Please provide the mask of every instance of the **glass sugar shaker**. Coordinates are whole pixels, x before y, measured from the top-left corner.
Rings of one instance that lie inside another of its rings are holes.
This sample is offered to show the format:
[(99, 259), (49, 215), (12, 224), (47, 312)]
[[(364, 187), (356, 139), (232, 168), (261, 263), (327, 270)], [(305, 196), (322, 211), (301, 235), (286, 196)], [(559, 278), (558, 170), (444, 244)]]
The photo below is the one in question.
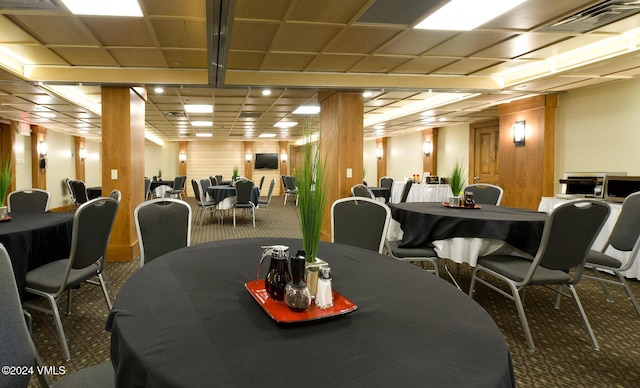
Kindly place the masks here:
[(329, 308), (333, 306), (333, 297), (331, 281), (331, 271), (329, 267), (325, 266), (319, 268), (319, 272), (317, 288), (315, 303), (317, 307), (322, 309)]

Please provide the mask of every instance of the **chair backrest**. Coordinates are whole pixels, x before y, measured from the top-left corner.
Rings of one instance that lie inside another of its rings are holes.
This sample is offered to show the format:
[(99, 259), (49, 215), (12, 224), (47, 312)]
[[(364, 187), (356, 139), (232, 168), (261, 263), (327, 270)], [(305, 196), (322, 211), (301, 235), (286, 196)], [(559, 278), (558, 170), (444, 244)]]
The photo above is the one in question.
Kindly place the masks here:
[[(78, 208), (74, 215), (72, 233), (70, 260), (70, 268), (77, 269), (85, 268), (97, 262), (102, 266), (119, 204), (117, 200), (107, 197), (100, 197), (85, 203)], [(61, 288), (64, 290), (64, 283)]]
[(215, 177), (217, 181), (217, 185), (221, 185), (223, 180), (223, 176), (219, 174), (217, 175), (215, 175)]
[(148, 177), (145, 177), (144, 180), (144, 200), (146, 200), (148, 199), (150, 195), (151, 181)]
[(141, 266), (164, 254), (190, 245), (191, 223), (192, 212), (188, 203), (182, 200), (170, 198), (158, 198), (139, 204), (134, 211), (134, 216), (141, 254)]
[(385, 176), (380, 179), (380, 187), (387, 188), (390, 190), (391, 190), (393, 186), (394, 180), (392, 177)]
[(479, 204), (496, 205), (500, 205), (501, 200), (503, 195), (503, 189), (500, 187), (495, 185), (483, 183), (475, 184), (467, 185), (463, 190), (463, 192), (472, 192), (473, 194), (475, 203)]
[(285, 186), (287, 190), (295, 191), (296, 189), (296, 184), (295, 177), (291, 175), (287, 175), (284, 179), (285, 179)]
[[(10, 258), (4, 246), (0, 244), (0, 344), (0, 366), (20, 366), (27, 367), (36, 365), (36, 351), (27, 328), (20, 298), (18, 291)], [(0, 385), (7, 387), (28, 387), (31, 375), (26, 373), (4, 373), (0, 377)]]
[(218, 179), (214, 176), (209, 176), (209, 179), (212, 186), (216, 186), (220, 184), (218, 181)]
[[(613, 247), (618, 250), (627, 252), (632, 250), (637, 247), (640, 235), (640, 192), (636, 192), (628, 196), (624, 201), (619, 215), (607, 242)], [(635, 256), (631, 256), (631, 260)]]
[(405, 184), (402, 192), (400, 202), (402, 203), (406, 202), (411, 188), (413, 183), (414, 182), (410, 179), (408, 179)]
[(264, 174), (259, 181), (259, 185), (258, 189), (261, 190), (262, 190), (263, 185), (265, 178)]
[(251, 202), (253, 188), (254, 184), (252, 181), (244, 180), (237, 180), (236, 183), (236, 202), (240, 204), (247, 204)]
[(579, 200), (563, 204), (555, 208), (549, 215), (544, 228), (539, 249), (531, 269), (525, 281), (532, 276), (537, 265), (548, 269), (555, 270), (573, 271), (572, 283), (576, 283), (580, 280), (588, 252), (610, 213), (610, 207), (604, 202), (588, 200)]
[(195, 179), (191, 179), (192, 187), (196, 201), (197, 204), (200, 205), (202, 201), (201, 196), (200, 190), (200, 186), (196, 180)]
[(85, 183), (81, 181), (77, 180), (70, 180), (69, 183), (70, 187), (73, 192), (73, 196), (77, 204), (82, 204), (88, 202), (88, 197)]
[(211, 182), (209, 178), (202, 178), (199, 180), (200, 184), (201, 192), (201, 199), (202, 197), (202, 196), (206, 196), (207, 191), (210, 186), (211, 188)]
[(174, 180), (173, 190), (184, 190), (185, 185), (186, 181), (186, 176), (177, 176)]
[(366, 198), (375, 199), (375, 196), (371, 190), (366, 186), (362, 184), (357, 184), (351, 187), (352, 196), (355, 197), (362, 197)]
[(372, 199), (357, 197), (350, 197), (336, 200), (332, 205), (331, 210), (332, 236), (332, 242), (342, 243), (371, 250), (382, 253), (383, 248), (388, 229), (391, 216), (390, 209), (386, 205)]
[(44, 190), (32, 188), (31, 189), (19, 190), (11, 192), (7, 197), (8, 211), (13, 214), (36, 214), (48, 211), (50, 199), (50, 193)]
[(275, 178), (272, 178), (271, 182), (270, 183), (267, 198), (267, 202), (269, 203), (272, 196), (273, 190), (274, 190), (275, 182)]
[(72, 187), (71, 189), (70, 181), (72, 181), (68, 178), (64, 178), (64, 183), (69, 193), (71, 199), (74, 204), (76, 202), (74, 193)]
[(110, 192), (109, 197), (116, 200), (118, 202), (120, 202), (122, 197), (122, 196), (121, 192), (117, 189), (115, 189)]

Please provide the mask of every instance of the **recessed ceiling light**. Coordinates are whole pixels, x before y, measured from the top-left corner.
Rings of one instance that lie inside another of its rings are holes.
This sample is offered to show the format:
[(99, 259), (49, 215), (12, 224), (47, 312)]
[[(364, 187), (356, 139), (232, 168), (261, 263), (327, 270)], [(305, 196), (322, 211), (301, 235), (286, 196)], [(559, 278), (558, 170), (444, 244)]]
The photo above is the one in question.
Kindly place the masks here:
[(491, 20), (517, 6), (527, 0), (452, 0), (417, 24), (414, 28), (419, 29), (443, 30), (469, 31)]
[(213, 111), (213, 105), (203, 104), (186, 104), (185, 107), (186, 112), (191, 113), (212, 113)]
[(272, 93), (270, 89), (264, 89), (263, 91), (262, 89), (262, 95), (264, 96), (268, 96), (272, 94), (270, 93)]
[(276, 134), (272, 133), (263, 133), (258, 136), (258, 137), (263, 138), (271, 138), (276, 137)]
[(320, 112), (320, 106), (316, 105), (302, 105), (292, 112), (294, 114), (316, 114)]
[(62, 0), (65, 6), (75, 15), (88, 15), (111, 16), (121, 16), (142, 17), (143, 15), (137, 0), (111, 0), (107, 1), (101, 0)]
[(154, 89), (155, 93), (156, 93), (160, 94), (164, 92), (164, 89), (161, 87), (157, 87)]
[(197, 127), (209, 127), (213, 126), (213, 122), (211, 121), (192, 121), (191, 124), (192, 126)]
[(297, 122), (289, 121), (280, 121), (276, 123), (275, 122), (274, 127), (285, 129), (290, 128), (298, 124)]
[(382, 130), (386, 127), (385, 126), (381, 124), (378, 124), (374, 126), (374, 129), (378, 130)]
[(446, 117), (442, 117), (438, 119), (438, 121), (443, 122), (447, 121), (447, 118)]
[(37, 112), (36, 114), (41, 117), (48, 118), (52, 118), (56, 117), (56, 114), (52, 112)]
[(211, 133), (196, 133), (195, 136), (198, 137), (211, 137), (214, 135)]
[(372, 96), (374, 94), (370, 91), (364, 91), (366, 92), (362, 92), (364, 93), (362, 94), (364, 98), (368, 98)]
[(382, 129), (377, 129), (375, 132), (376, 135), (380, 135), (384, 134), (384, 130)]

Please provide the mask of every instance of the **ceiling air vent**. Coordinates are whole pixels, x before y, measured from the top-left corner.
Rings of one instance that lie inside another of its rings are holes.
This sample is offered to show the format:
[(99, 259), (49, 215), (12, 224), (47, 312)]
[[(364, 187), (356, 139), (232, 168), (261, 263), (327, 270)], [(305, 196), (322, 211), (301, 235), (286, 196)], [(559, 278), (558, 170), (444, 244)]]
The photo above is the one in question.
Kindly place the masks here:
[(0, 0), (0, 10), (51, 10), (62, 11), (62, 10), (56, 1), (50, 0)]
[(167, 118), (184, 118), (188, 117), (186, 113), (182, 111), (164, 111), (166, 112), (162, 112), (163, 116)]
[(239, 115), (240, 118), (260, 118), (260, 117), (262, 113), (260, 112), (255, 112), (241, 111)]
[(640, 12), (640, 0), (606, 0), (597, 4), (575, 13), (539, 30), (542, 31), (584, 32), (587, 32), (596, 29), (636, 14)]

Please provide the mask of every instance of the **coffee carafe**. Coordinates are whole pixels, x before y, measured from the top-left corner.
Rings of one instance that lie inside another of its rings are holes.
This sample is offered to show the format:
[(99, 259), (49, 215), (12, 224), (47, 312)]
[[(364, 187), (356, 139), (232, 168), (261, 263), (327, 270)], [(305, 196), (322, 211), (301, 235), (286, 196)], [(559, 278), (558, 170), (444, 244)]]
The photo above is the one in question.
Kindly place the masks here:
[(288, 265), (289, 251), (289, 247), (282, 245), (275, 245), (271, 246), (262, 246), (263, 252), (257, 276), (260, 274), (260, 267), (265, 258), (270, 257), (270, 266), (265, 281), (265, 288), (269, 296), (275, 300), (281, 301), (284, 299), (285, 289), (288, 282), (291, 281), (291, 276)]

